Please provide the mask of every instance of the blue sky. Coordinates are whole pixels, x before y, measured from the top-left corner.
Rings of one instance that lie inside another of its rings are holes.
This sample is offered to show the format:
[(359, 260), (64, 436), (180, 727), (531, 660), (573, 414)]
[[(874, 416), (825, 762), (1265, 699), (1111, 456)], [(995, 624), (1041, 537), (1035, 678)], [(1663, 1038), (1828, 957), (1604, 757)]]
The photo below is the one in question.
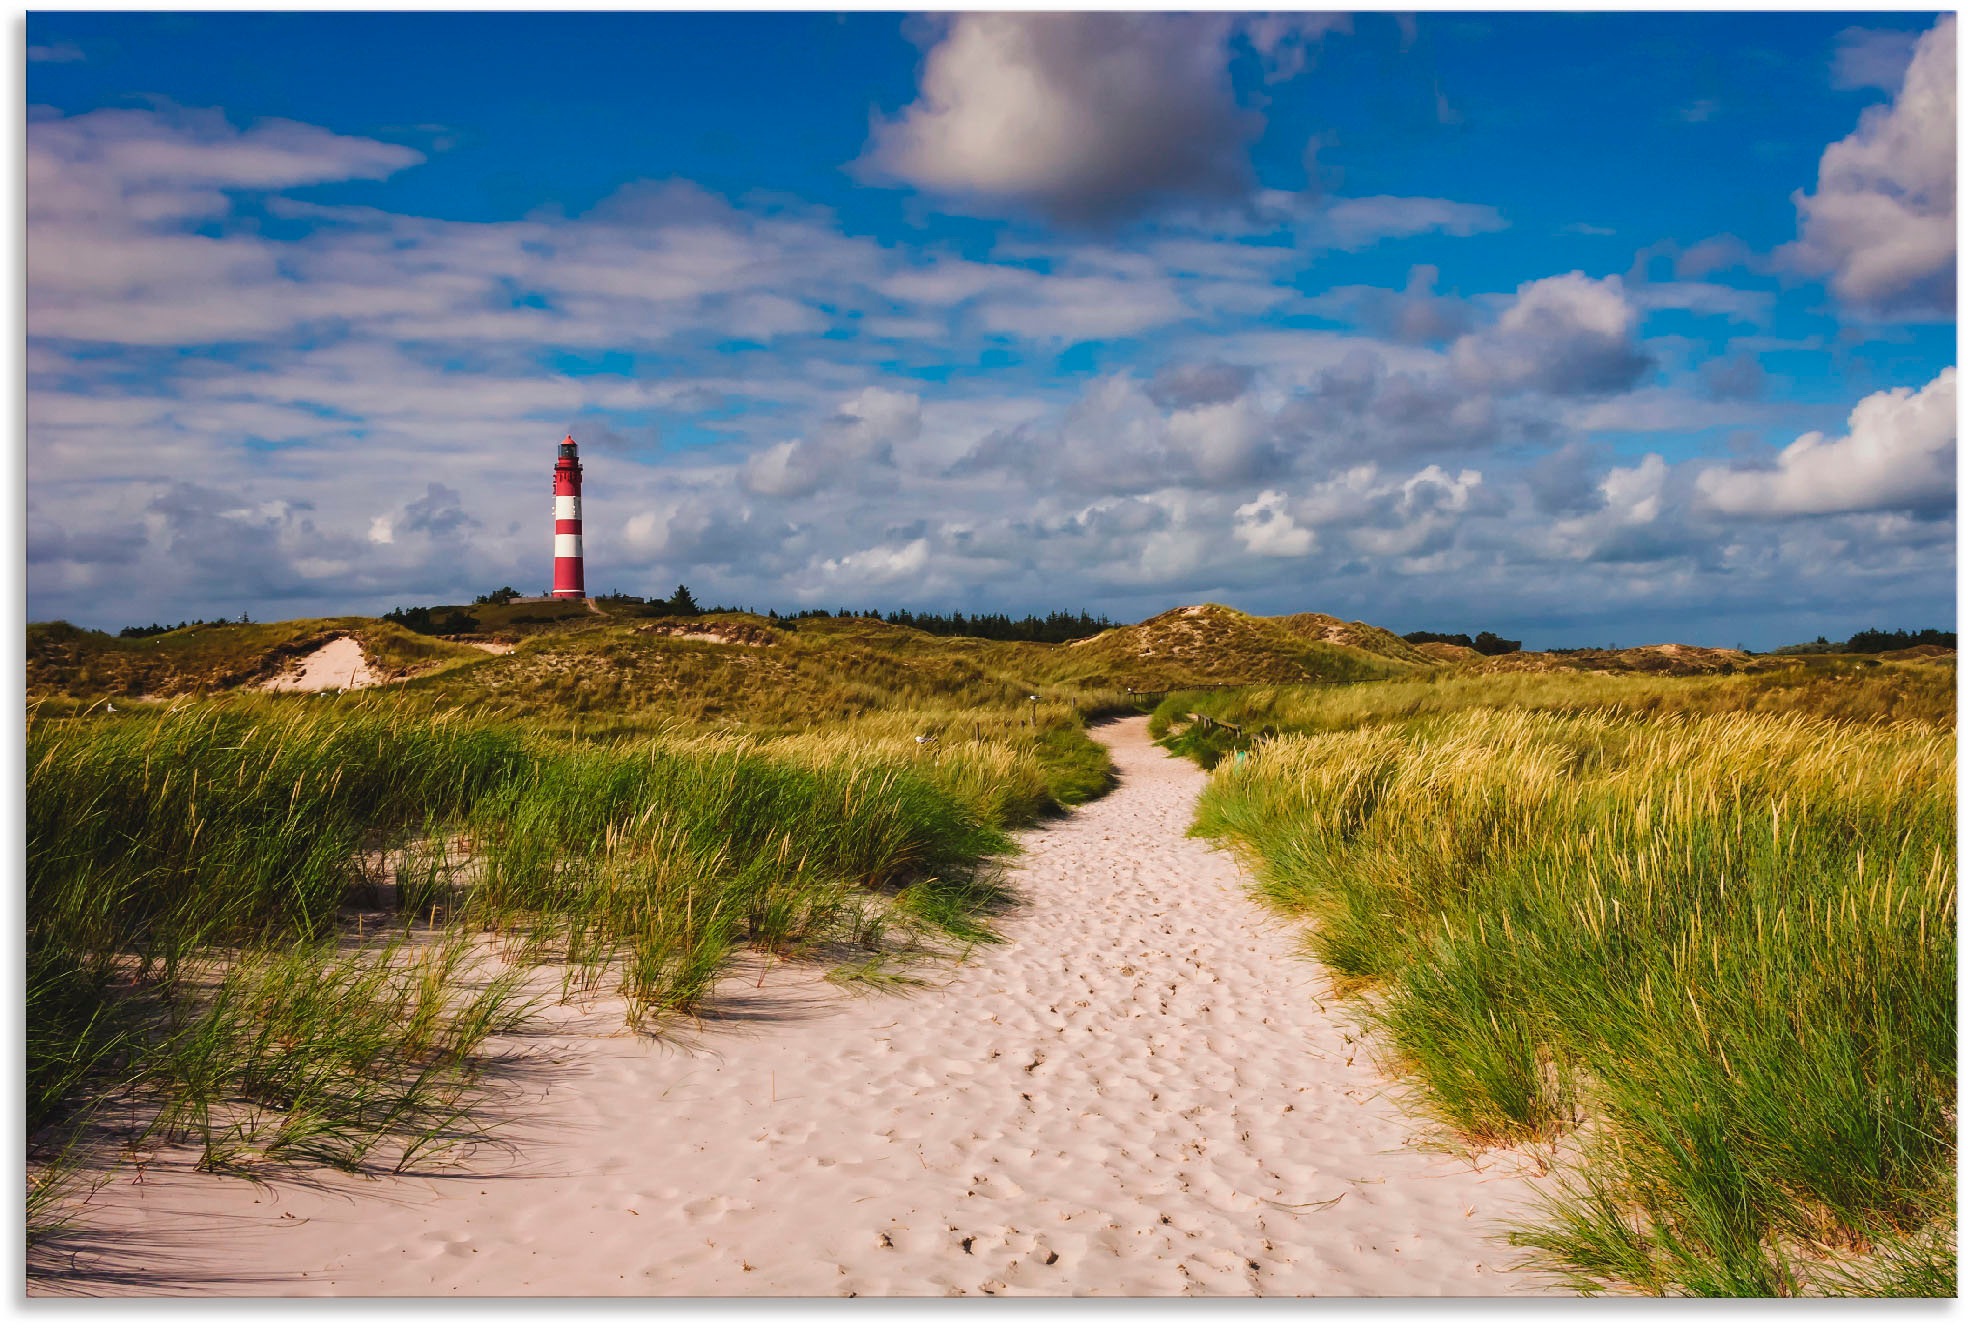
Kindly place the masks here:
[(563, 430), (584, 444), (589, 586), (765, 606), (1100, 610), (1126, 619), (1209, 598), (1263, 613), (1319, 609), (1400, 629), (1498, 630), (1540, 644), (1679, 639), (1764, 646), (1872, 625), (1954, 624), (1954, 45), (1952, 20), (1919, 14), (386, 15), (96, 14), (28, 15), (28, 615), (109, 627), (161, 617), (366, 612), (545, 582), (551, 558), (547, 473)]

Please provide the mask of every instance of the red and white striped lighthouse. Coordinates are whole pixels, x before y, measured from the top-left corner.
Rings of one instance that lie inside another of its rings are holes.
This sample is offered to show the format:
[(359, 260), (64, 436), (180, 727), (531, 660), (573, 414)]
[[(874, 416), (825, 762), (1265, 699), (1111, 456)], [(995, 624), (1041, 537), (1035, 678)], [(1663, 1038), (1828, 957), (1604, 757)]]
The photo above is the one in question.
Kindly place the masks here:
[(582, 542), (581, 497), (582, 470), (575, 441), (569, 434), (559, 446), (554, 473), (554, 554), (553, 597), (578, 599), (585, 598)]

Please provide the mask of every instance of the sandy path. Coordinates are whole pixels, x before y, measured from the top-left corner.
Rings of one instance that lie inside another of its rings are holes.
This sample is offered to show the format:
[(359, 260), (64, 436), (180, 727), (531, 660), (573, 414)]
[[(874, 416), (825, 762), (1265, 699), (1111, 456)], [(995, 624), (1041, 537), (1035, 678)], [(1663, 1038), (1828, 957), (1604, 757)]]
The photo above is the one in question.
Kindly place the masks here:
[(379, 680), (370, 665), (358, 640), (350, 636), (340, 635), (302, 658), (282, 674), (262, 684), (262, 690), (317, 692), (332, 689), (358, 689), (376, 685)]
[(83, 1278), (68, 1289), (307, 1294), (1522, 1294), (1542, 1287), (1492, 1232), (1526, 1207), (1531, 1186), (1504, 1156), (1485, 1168), (1409, 1146), (1419, 1131), (1321, 1004), (1317, 967), (1293, 954), (1295, 940), (1244, 895), (1233, 860), (1184, 834), (1203, 775), (1151, 746), (1139, 719), (1106, 728), (1124, 783), (1109, 797), (1029, 835), (1014, 885), (1031, 901), (1003, 925), (1009, 940), (908, 995), (849, 999), (813, 978), (773, 977), (684, 1045), (566, 1033), (555, 1040), (561, 1076), (519, 1124), (520, 1158), (495, 1174), (281, 1186), (274, 1190), (178, 1173), (113, 1186), (90, 1207), (104, 1242), (92, 1267), (131, 1282)]

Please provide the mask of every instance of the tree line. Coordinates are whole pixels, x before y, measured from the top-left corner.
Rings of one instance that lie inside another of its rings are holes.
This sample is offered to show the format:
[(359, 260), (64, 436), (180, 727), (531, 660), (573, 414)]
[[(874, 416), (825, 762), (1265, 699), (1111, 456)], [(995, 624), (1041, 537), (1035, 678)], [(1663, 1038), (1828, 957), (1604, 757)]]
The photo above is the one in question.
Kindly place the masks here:
[(1872, 628), (1856, 632), (1846, 641), (1831, 641), (1821, 634), (1814, 641), (1781, 647), (1774, 654), (1857, 654), (1880, 653), (1926, 645), (1956, 649), (1957, 633), (1931, 628), (1917, 630)]
[(136, 639), (155, 636), (191, 627), (231, 625), (235, 622), (241, 625), (251, 624), (251, 618), (243, 611), (237, 620), (231, 620), (222, 616), (213, 620), (199, 619), (180, 622), (174, 625), (157, 624), (125, 626), (118, 633), (118, 637), (126, 639)]
[(1473, 637), (1466, 633), (1442, 633), (1426, 631), (1415, 631), (1406, 634), (1401, 638), (1411, 644), (1440, 643), (1456, 645), (1472, 649), (1483, 655), (1492, 656), (1515, 652), (1522, 648), (1521, 640), (1506, 639), (1486, 630), (1478, 633)]

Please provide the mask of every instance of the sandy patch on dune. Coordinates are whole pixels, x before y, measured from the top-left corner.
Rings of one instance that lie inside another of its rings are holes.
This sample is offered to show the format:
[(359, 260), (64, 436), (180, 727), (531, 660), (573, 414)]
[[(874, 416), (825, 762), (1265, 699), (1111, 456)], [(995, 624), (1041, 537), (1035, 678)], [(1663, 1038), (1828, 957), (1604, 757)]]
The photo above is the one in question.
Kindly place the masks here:
[(1104, 728), (1124, 780), (1110, 797), (1030, 833), (1012, 882), (1028, 902), (1001, 923), (1008, 942), (924, 975), (935, 985), (902, 995), (846, 996), (808, 970), (768, 966), (721, 988), (722, 1015), (661, 1042), (610, 1034), (608, 1011), (556, 1011), (563, 1027), (531, 1045), (538, 1094), (515, 1111), (514, 1155), (471, 1158), (457, 1174), (274, 1187), (152, 1167), (143, 1186), (106, 1186), (82, 1219), (93, 1238), (63, 1290), (258, 1295), (884, 1295), (1466, 1295), (1535, 1293), (1545, 1288), (1497, 1233), (1526, 1212), (1534, 1185), (1511, 1154), (1471, 1162), (1415, 1146), (1426, 1128), (1392, 1098), (1294, 934), (1251, 900), (1234, 860), (1183, 834), (1204, 776), (1152, 747), (1138, 718)]
[(730, 623), (690, 624), (671, 622), (661, 622), (636, 628), (638, 633), (673, 639), (762, 648), (776, 645), (776, 637), (771, 630), (756, 624), (740, 622)]
[(281, 674), (261, 684), (261, 690), (277, 692), (286, 691), (317, 692), (332, 689), (358, 689), (376, 685), (380, 680), (369, 664), (360, 644), (354, 637), (341, 635), (300, 659)]

